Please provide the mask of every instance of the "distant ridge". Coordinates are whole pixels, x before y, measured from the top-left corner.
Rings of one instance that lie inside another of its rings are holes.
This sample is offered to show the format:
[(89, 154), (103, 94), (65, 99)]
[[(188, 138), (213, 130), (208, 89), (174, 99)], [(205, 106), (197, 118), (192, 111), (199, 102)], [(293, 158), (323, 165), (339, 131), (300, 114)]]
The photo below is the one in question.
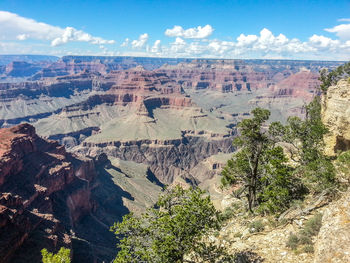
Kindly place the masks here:
[(0, 55), (0, 66), (2, 65), (6, 65), (14, 61), (18, 61), (32, 63), (43, 62), (41, 61), (50, 62), (55, 62), (59, 60), (59, 57), (55, 56), (43, 55)]

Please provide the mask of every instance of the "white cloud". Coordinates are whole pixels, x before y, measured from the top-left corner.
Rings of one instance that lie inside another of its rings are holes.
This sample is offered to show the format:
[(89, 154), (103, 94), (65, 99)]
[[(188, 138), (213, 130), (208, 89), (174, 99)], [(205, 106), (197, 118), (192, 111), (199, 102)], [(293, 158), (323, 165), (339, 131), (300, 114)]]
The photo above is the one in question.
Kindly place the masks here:
[(113, 40), (105, 40), (99, 37), (94, 37), (89, 34), (71, 27), (66, 27), (63, 33), (63, 34), (53, 40), (52, 39), (51, 45), (53, 46), (57, 46), (68, 43), (73, 41), (88, 42), (92, 44), (100, 45), (103, 44), (113, 44), (116, 42)]
[(350, 18), (340, 18), (342, 19), (338, 19), (337, 21), (342, 22), (350, 22)]
[(166, 29), (165, 34), (166, 36), (173, 37), (180, 37), (192, 39), (200, 39), (209, 37), (213, 32), (215, 30), (209, 25), (207, 25), (203, 27), (199, 26), (195, 28), (184, 29), (180, 26), (175, 25), (172, 29)]
[(156, 53), (162, 52), (161, 51), (161, 42), (160, 40), (156, 40), (153, 45), (151, 49), (151, 52)]
[(17, 37), (17, 39), (22, 41), (27, 39), (29, 37), (25, 34), (20, 34), (18, 35), (17, 35), (16, 39)]
[(76, 29), (72, 27), (63, 28), (36, 21), (32, 19), (23, 17), (13, 13), (4, 11), (0, 11), (0, 38), (3, 40), (13, 40), (17, 39), (22, 41), (28, 39), (44, 40), (51, 41), (51, 46), (56, 46), (68, 43), (74, 41), (83, 42), (87, 42), (93, 44), (113, 44), (116, 42), (113, 40), (106, 40), (99, 37), (95, 37), (85, 32)]
[(338, 40), (333, 40), (330, 38), (324, 36), (318, 35), (314, 35), (309, 38), (309, 40), (310, 44), (317, 47), (322, 48), (329, 48), (333, 49), (339, 46), (340, 45), (340, 41)]
[(177, 57), (196, 57), (219, 58), (274, 58), (297, 59), (328, 59), (345, 60), (350, 58), (350, 41), (344, 42), (319, 35), (313, 35), (306, 41), (302, 41), (296, 38), (290, 39), (283, 34), (276, 35), (266, 28), (263, 28), (258, 35), (248, 35), (242, 34), (237, 37), (236, 41), (223, 41), (218, 39), (198, 41), (189, 40), (186, 42), (182, 37), (177, 37), (175, 41), (166, 46), (162, 46), (162, 51), (159, 55)]
[(128, 46), (130, 41), (129, 38), (126, 38), (122, 44), (121, 43), (121, 47), (127, 47)]
[[(176, 38), (172, 42), (168, 43), (155, 40), (149, 45), (150, 36), (146, 33), (140, 35), (138, 39), (132, 40), (127, 37), (120, 46), (124, 47), (122, 55), (131, 54), (138, 56), (188, 57), (227, 58), (275, 58), (298, 59), (315, 59), (346, 60), (350, 59), (350, 22), (349, 17), (338, 20), (344, 22), (332, 28), (324, 29), (328, 32), (335, 33), (334, 38), (321, 35), (313, 35), (305, 41), (295, 38), (290, 39), (285, 34), (275, 34), (265, 27), (256, 34), (240, 34), (236, 39), (229, 41), (208, 38), (215, 30), (209, 25), (184, 29), (179, 25), (165, 31), (165, 35)], [(41, 53), (61, 55), (69, 54), (106, 55), (121, 54), (116, 50), (108, 50), (108, 44), (114, 44), (115, 40), (107, 40), (90, 34), (72, 27), (63, 28), (43, 23), (8, 12), (0, 11), (0, 54), (19, 53), (36, 54)], [(63, 45), (70, 42), (83, 42), (91, 44), (88, 49), (85, 44), (78, 47)], [(33, 41), (28, 45), (29, 38), (39, 41)]]
[[(350, 39), (350, 23), (348, 24), (341, 24), (336, 26), (332, 28), (325, 29), (325, 31), (329, 32), (334, 33), (341, 39), (348, 40)], [(346, 21), (348, 21), (347, 19)], [(349, 20), (350, 22), (350, 19)]]
[(237, 39), (237, 45), (240, 46), (249, 46), (256, 42), (258, 40), (258, 36), (254, 35), (247, 35), (241, 34)]
[(147, 33), (143, 33), (145, 34), (141, 34), (137, 40), (134, 40), (131, 42), (132, 48), (137, 49), (141, 49), (145, 47), (147, 43), (149, 36)]

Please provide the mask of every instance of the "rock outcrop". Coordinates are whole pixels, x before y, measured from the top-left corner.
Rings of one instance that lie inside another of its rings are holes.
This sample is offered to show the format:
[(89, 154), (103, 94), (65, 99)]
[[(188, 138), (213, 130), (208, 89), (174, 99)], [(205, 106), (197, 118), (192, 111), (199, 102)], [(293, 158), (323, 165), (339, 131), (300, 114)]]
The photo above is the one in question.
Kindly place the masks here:
[(327, 94), (322, 97), (322, 120), (330, 132), (326, 135), (324, 140), (326, 145), (326, 154), (331, 155), (335, 155), (339, 151), (343, 151), (350, 150), (350, 84), (349, 80), (340, 80), (337, 85), (329, 87), (327, 91)]
[(314, 263), (339, 263), (350, 262), (350, 191), (348, 191), (341, 199), (331, 204), (325, 211), (322, 220), (322, 226), (318, 235), (317, 241), (315, 245), (315, 254)]
[[(69, 228), (73, 228), (83, 216), (90, 213), (94, 208), (94, 203), (90, 197), (89, 183), (95, 179), (96, 175), (93, 160), (80, 160), (65, 151), (64, 147), (53, 141), (46, 141), (37, 136), (33, 127), (27, 124), (22, 124), (11, 128), (0, 130), (0, 222), (1, 227), (0, 242), (0, 257), (3, 262), (13, 262), (15, 257), (17, 262), (22, 262), (26, 255), (29, 261), (38, 261), (40, 255), (38, 250), (26, 251), (26, 246), (33, 242), (40, 247), (56, 248), (60, 246), (71, 247), (72, 243)], [(14, 253), (19, 249), (23, 249), (21, 254)]]
[(56, 251), (63, 246), (71, 249), (74, 262), (102, 263), (111, 261), (115, 254), (115, 237), (109, 230), (110, 226), (131, 210), (137, 213), (143, 212), (145, 208), (154, 204), (161, 189), (162, 185), (151, 172), (148, 166), (114, 159), (109, 160), (105, 154), (95, 155), (95, 158), (79, 157), (67, 152), (63, 146), (54, 141), (43, 139), (36, 134), (34, 127), (28, 124), (22, 124), (9, 128), (0, 129), (0, 261), (6, 263), (39, 262), (41, 257), (40, 250), (45, 247), (52, 251)]

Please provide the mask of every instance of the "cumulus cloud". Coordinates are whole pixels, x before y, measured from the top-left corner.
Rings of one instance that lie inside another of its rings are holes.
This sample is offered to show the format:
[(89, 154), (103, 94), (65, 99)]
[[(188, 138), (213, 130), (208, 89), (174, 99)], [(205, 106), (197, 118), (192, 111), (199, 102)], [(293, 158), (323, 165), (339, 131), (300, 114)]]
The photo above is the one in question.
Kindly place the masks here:
[(295, 38), (289, 39), (285, 34), (273, 34), (268, 28), (264, 28), (256, 35), (250, 35), (240, 34), (235, 41), (224, 41), (217, 39), (190, 40), (186, 41), (182, 37), (177, 37), (174, 42), (162, 47), (163, 56), (184, 57), (230, 58), (276, 58), (299, 59), (330, 59), (345, 60), (350, 58), (350, 40), (345, 42), (337, 39), (330, 38), (320, 35), (313, 35), (306, 42)]
[(77, 41), (84, 42), (88, 42), (92, 44), (98, 45), (105, 44), (113, 44), (116, 42), (113, 40), (106, 40), (99, 37), (94, 37), (89, 34), (84, 32), (80, 30), (76, 30), (75, 28), (71, 27), (67, 27), (60, 36), (52, 40), (51, 44), (52, 46), (56, 46), (68, 43), (69, 42)]
[(209, 37), (213, 32), (214, 30), (211, 25), (207, 25), (203, 27), (199, 26), (195, 28), (184, 29), (180, 26), (176, 25), (171, 29), (166, 29), (165, 34), (166, 36), (173, 37), (180, 37), (192, 39), (201, 39)]
[(137, 49), (141, 49), (145, 47), (149, 38), (149, 35), (146, 33), (142, 34), (141, 34), (137, 40), (133, 40), (131, 43), (132, 48)]
[(338, 40), (334, 40), (330, 38), (320, 35), (314, 35), (309, 38), (309, 40), (310, 44), (317, 47), (322, 48), (332, 49), (336, 48), (340, 45), (340, 41)]
[(3, 40), (15, 40), (15, 39), (23, 41), (29, 39), (44, 40), (51, 41), (51, 46), (56, 46), (64, 44), (75, 41), (83, 42), (87, 42), (93, 44), (113, 44), (116, 42), (113, 40), (106, 40), (102, 38), (93, 36), (85, 32), (76, 29), (72, 27), (63, 28), (36, 21), (32, 19), (23, 17), (13, 13), (5, 11), (0, 11), (0, 38)]
[(161, 42), (160, 40), (156, 40), (153, 45), (151, 49), (151, 52), (156, 53), (162, 52), (161, 51)]
[[(341, 24), (336, 26), (332, 28), (330, 28), (324, 29), (328, 32), (334, 33), (340, 38), (345, 40), (349, 40), (350, 38), (350, 23), (349, 24)], [(343, 21), (350, 21), (350, 19), (344, 20), (343, 18)]]

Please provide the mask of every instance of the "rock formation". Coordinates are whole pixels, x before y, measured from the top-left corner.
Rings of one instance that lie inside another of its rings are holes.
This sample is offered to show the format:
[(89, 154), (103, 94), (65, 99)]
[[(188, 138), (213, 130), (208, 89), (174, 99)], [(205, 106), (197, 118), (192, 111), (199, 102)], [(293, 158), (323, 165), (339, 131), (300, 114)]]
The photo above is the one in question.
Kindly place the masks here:
[(340, 80), (337, 85), (329, 87), (327, 91), (327, 94), (322, 97), (322, 120), (330, 132), (326, 135), (324, 140), (326, 145), (326, 154), (331, 155), (335, 155), (339, 151), (345, 151), (350, 149), (350, 84), (349, 80)]
[[(2, 262), (12, 262), (14, 257), (20, 263), (28, 256), (27, 260), (38, 260), (38, 250), (32, 252), (32, 257), (25, 253), (20, 255), (15, 252), (19, 249), (25, 250), (26, 245), (34, 241), (36, 246), (48, 247), (71, 246), (71, 238), (68, 231), (65, 227), (76, 225), (81, 217), (91, 212), (94, 208), (94, 204), (90, 198), (89, 182), (93, 180), (96, 175), (93, 161), (77, 159), (65, 151), (64, 147), (53, 141), (46, 141), (37, 136), (33, 127), (27, 124), (0, 130), (0, 172), (1, 236), (0, 240), (1, 244), (0, 255)], [(57, 210), (59, 205), (61, 210)]]
[(337, 201), (332, 203), (325, 211), (322, 220), (322, 226), (318, 235), (317, 241), (315, 245), (315, 254), (314, 263), (321, 263), (328, 262), (337, 263), (350, 262), (350, 192), (348, 191), (341, 199)]
[[(1, 262), (40, 262), (40, 249), (45, 248), (56, 251), (62, 246), (72, 248), (73, 262), (94, 262), (111, 261), (115, 252), (115, 237), (108, 231), (111, 225), (129, 211), (127, 206), (139, 211), (154, 203), (161, 188), (153, 183), (154, 179), (146, 166), (135, 174), (128, 164), (109, 161), (105, 155), (98, 155), (95, 159), (79, 157), (66, 152), (64, 147), (53, 141), (44, 140), (37, 135), (33, 126), (25, 123), (11, 128), (0, 129), (0, 254)], [(139, 182), (145, 189), (139, 188), (135, 182)], [(147, 190), (152, 194), (146, 195)]]
[(63, 76), (75, 74), (83, 72), (87, 70), (92, 72), (96, 72), (104, 74), (117, 70), (124, 70), (135, 67), (139, 65), (151, 70), (157, 68), (166, 63), (171, 64), (176, 64), (182, 61), (187, 61), (184, 59), (154, 58), (140, 57), (123, 57), (101, 56), (65, 56), (58, 61), (54, 63), (43, 69), (32, 77), (33, 80), (36, 80), (49, 77)]

